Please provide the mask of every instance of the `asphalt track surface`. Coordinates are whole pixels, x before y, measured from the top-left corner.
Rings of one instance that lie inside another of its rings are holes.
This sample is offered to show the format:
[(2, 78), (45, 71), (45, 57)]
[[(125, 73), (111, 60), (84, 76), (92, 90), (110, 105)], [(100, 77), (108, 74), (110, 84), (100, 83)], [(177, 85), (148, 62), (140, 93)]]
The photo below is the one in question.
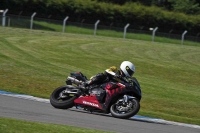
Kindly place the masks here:
[(3, 95), (0, 94), (0, 117), (14, 118), (17, 119), (30, 121), (39, 122), (58, 124), (74, 126), (100, 130), (105, 131), (110, 131), (118, 133), (200, 133), (200, 126), (195, 127), (189, 127), (181, 125), (176, 125), (159, 122), (154, 121), (154, 122), (134, 118), (128, 119), (120, 119), (114, 118), (109, 115), (93, 113), (93, 114), (86, 112), (82, 110), (78, 110), (74, 108), (66, 110), (56, 109), (51, 106), (49, 102), (32, 100)]

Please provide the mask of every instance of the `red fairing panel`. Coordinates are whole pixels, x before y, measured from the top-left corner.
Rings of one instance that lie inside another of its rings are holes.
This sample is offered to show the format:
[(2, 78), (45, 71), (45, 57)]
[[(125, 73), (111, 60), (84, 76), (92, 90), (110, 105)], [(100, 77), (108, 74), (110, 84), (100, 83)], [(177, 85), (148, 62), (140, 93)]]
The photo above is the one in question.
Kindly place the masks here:
[(112, 96), (116, 94), (120, 94), (123, 90), (125, 87), (126, 86), (120, 83), (115, 84), (109, 83), (108, 83), (105, 88), (107, 91), (110, 97), (111, 96)]
[(115, 95), (120, 94), (124, 91), (125, 91), (125, 85), (124, 85), (120, 83), (115, 84), (109, 83), (108, 84), (107, 83), (105, 88), (107, 91), (106, 100), (105, 104), (106, 108), (107, 108), (110, 102)]
[(91, 96), (87, 96), (79, 97), (79, 98), (74, 100), (75, 105), (76, 104), (80, 104), (89, 106), (94, 107), (100, 109), (102, 109), (101, 103), (100, 105), (98, 101), (96, 98), (96, 96), (90, 95)]

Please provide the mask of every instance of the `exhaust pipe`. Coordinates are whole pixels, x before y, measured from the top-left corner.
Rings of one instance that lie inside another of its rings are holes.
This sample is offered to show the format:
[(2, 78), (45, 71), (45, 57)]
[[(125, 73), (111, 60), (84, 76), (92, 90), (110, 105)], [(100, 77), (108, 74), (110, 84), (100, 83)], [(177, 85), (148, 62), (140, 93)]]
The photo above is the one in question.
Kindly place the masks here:
[(73, 83), (77, 85), (83, 84), (83, 82), (78, 80), (75, 78), (68, 76), (67, 80), (69, 80)]

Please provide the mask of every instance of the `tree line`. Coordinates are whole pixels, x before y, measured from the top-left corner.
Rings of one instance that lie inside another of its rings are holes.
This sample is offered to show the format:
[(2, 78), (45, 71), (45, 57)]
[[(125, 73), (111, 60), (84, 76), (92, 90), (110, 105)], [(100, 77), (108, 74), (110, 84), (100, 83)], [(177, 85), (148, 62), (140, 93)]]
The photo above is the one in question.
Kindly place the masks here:
[(172, 29), (182, 32), (186, 29), (195, 35), (199, 32), (200, 26), (200, 17), (199, 13), (200, 11), (199, 6), (200, 0), (139, 0), (8, 0), (0, 2), (0, 9), (4, 9), (8, 8), (9, 10), (8, 14), (18, 14), (23, 11), (22, 15), (26, 15), (30, 16), (33, 12), (37, 12), (37, 17), (47, 18), (47, 16), (51, 16), (51, 19), (56, 19), (63, 20), (67, 16), (69, 16), (69, 21), (80, 22), (84, 19), (88, 23), (94, 23), (97, 19), (101, 20), (101, 25), (109, 26), (112, 22), (113, 26), (122, 27), (126, 25), (124, 24), (130, 23), (130, 27), (136, 29), (140, 29), (140, 27), (144, 27), (147, 29), (150, 27), (159, 27), (159, 30), (163, 30), (164, 32), (168, 32)]
[(97, 0), (100, 2), (114, 3), (117, 4), (122, 5), (128, 2), (137, 2), (147, 6), (154, 6), (152, 5), (159, 7), (160, 7), (165, 10), (177, 12), (182, 12), (186, 14), (200, 14), (200, 0)]

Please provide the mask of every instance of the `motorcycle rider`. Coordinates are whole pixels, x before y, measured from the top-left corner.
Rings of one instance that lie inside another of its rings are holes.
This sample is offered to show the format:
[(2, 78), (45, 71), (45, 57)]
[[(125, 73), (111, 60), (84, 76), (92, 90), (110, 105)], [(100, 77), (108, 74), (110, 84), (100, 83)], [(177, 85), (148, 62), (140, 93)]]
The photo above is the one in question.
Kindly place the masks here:
[(120, 66), (120, 67), (119, 71), (116, 66), (113, 66), (108, 69), (106, 69), (104, 73), (99, 73), (91, 78), (90, 80), (83, 84), (83, 87), (82, 87), (84, 91), (87, 91), (88, 90), (87, 86), (94, 84), (100, 84), (111, 80), (115, 80), (119, 82), (119, 81), (128, 82), (127, 78), (132, 77), (132, 75), (133, 75), (135, 71), (135, 67), (134, 64), (129, 61), (123, 61)]

